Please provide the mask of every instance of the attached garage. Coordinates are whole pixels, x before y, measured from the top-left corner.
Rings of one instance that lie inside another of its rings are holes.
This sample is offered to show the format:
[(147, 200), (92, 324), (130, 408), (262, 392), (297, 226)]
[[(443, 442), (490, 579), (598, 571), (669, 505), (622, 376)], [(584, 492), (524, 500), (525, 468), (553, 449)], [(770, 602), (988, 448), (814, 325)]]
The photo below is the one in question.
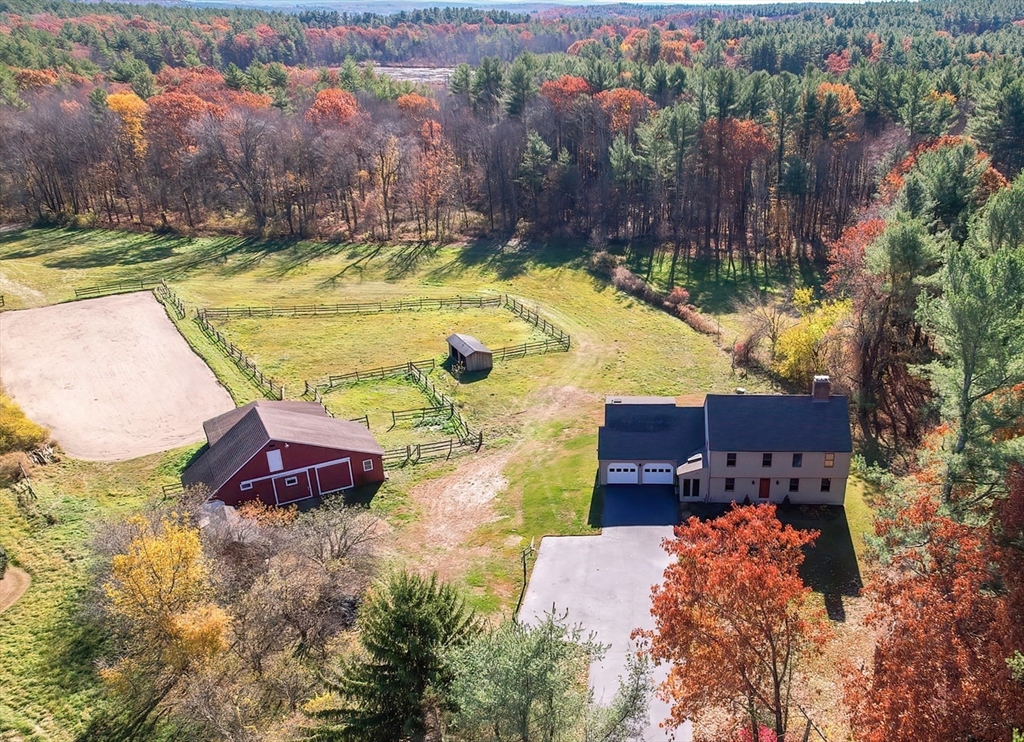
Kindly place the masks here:
[(637, 465), (632, 463), (618, 462), (614, 462), (607, 465), (607, 484), (635, 484), (639, 483), (639, 469)]
[(642, 468), (642, 476), (641, 483), (654, 485), (669, 484), (674, 484), (674, 467), (672, 463), (663, 462), (661, 463), (652, 463), (644, 464)]

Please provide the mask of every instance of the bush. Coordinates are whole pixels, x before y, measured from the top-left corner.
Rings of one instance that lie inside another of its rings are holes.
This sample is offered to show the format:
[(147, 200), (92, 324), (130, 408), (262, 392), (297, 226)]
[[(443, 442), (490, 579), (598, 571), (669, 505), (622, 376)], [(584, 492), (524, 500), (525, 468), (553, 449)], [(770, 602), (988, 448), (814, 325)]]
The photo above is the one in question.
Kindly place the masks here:
[(0, 394), (0, 454), (4, 454), (14, 451), (29, 451), (46, 442), (49, 436), (48, 431), (27, 418), (21, 408), (6, 396)]
[(693, 307), (685, 304), (676, 305), (675, 314), (694, 330), (701, 333), (709, 335), (715, 335), (719, 332), (717, 324), (714, 320)]
[(9, 560), (6, 552), (2, 546), (0, 546), (0, 581), (4, 578), (9, 562)]
[[(648, 283), (624, 266), (616, 264), (610, 270), (611, 283), (620, 290), (634, 296), (651, 305), (665, 310), (682, 320), (695, 331), (713, 336), (719, 332), (717, 323), (689, 304), (689, 293), (683, 287), (676, 287), (667, 297), (652, 287)], [(609, 265), (608, 260), (599, 257), (603, 253), (598, 253), (594, 258), (593, 265)]]
[(690, 294), (685, 288), (677, 286), (678, 287), (673, 288), (666, 299), (665, 303), (674, 307), (682, 304), (683, 305), (689, 304), (690, 300)]
[(18, 481), (22, 478), (22, 470), (27, 472), (31, 466), (31, 461), (25, 453), (19, 451), (0, 455), (0, 487), (10, 486)]

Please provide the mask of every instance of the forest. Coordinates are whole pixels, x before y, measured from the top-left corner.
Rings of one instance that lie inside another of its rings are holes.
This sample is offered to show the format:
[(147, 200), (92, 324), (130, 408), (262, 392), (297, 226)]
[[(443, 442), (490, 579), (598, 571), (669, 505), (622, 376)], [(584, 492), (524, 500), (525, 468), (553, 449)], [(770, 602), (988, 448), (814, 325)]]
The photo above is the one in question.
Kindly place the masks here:
[[(724, 285), (747, 319), (742, 335), (726, 349), (733, 365), (788, 390), (806, 390), (814, 373), (829, 372), (837, 389), (850, 395), (860, 477), (877, 493), (868, 625), (874, 630), (871, 658), (842, 668), (842, 700), (853, 740), (1015, 740), (1024, 724), (1024, 397), (1024, 0), (984, 0), (689, 8), (620, 5), (529, 13), (445, 8), (383, 15), (28, 0), (0, 0), (0, 221), (17, 225), (97, 227), (189, 237), (236, 236), (290, 243), (452, 245), (559, 244), (597, 277), (711, 335), (701, 302)], [(578, 739), (628, 739), (645, 666), (624, 679), (612, 718), (591, 707), (573, 679), (600, 650), (554, 618), (531, 631), (508, 622), (486, 630), (447, 585), (405, 575), (377, 584), (366, 610), (355, 610), (371, 582), (368, 516), (340, 509), (302, 515), (255, 512), (248, 552), (226, 543), (201, 544), (188, 514), (166, 508), (100, 532), (104, 613), (116, 626), (116, 662), (100, 672), (113, 695), (126, 698), (124, 718), (96, 717), (86, 733), (96, 739), (153, 738), (172, 721), (199, 739), (265, 739), (250, 730), (262, 718), (303, 718), (324, 739), (492, 739), (556, 739), (555, 717)], [(775, 547), (783, 564), (760, 598), (783, 614), (789, 635), (811, 657), (827, 642), (824, 622), (803, 622), (802, 549), (814, 540), (735, 516), (726, 536), (694, 524), (672, 548), (698, 562), (718, 543), (750, 536), (752, 549)], [(766, 676), (741, 668), (700, 688), (674, 688), (680, 720), (702, 704), (733, 707), (746, 739), (788, 739), (782, 709), (762, 727)], [(160, 591), (159, 573), (132, 594), (133, 574), (149, 572), (152, 548), (173, 554), (195, 588), (181, 603), (147, 613), (145, 590)], [(517, 735), (510, 705), (531, 678), (500, 675), (497, 658), (551, 652), (541, 694), (524, 701), (529, 734)], [(263, 599), (283, 607), (294, 597), (262, 559), (269, 552), (286, 554), (286, 567), (314, 563), (295, 594), (315, 607), (310, 618), (255, 610)], [(303, 663), (359, 622), (358, 650), (325, 680)], [(230, 658), (203, 682), (225, 683), (252, 702), (242, 713), (193, 683), (195, 668), (214, 656)], [(432, 630), (412, 678), (389, 643), (419, 621)], [(663, 601), (665, 623), (693, 628), (704, 609)], [(654, 659), (671, 661), (693, 640), (652, 634)], [(402, 67), (445, 67), (445, 85), (408, 82)], [(271, 648), (242, 628), (258, 620), (283, 637)], [(304, 705), (324, 687), (342, 706)], [(737, 577), (707, 566), (706, 585)], [(678, 575), (678, 589), (698, 592), (692, 576)], [(545, 698), (565, 716), (543, 716)]]

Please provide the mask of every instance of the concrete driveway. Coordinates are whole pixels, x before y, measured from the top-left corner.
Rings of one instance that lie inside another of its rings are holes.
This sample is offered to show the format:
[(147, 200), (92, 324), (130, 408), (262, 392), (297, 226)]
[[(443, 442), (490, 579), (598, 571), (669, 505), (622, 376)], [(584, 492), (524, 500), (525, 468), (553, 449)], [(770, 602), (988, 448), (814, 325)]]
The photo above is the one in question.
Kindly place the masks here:
[[(601, 536), (547, 537), (542, 541), (520, 614), (521, 620), (529, 622), (554, 609), (560, 612), (568, 611), (568, 620), (594, 632), (598, 641), (611, 646), (603, 661), (591, 666), (591, 684), (598, 702), (609, 703), (613, 697), (625, 668), (625, 658), (631, 649), (630, 634), (636, 628), (654, 628), (649, 606), (651, 586), (660, 582), (670, 557), (660, 546), (662, 538), (671, 537), (677, 514), (677, 502), (672, 487), (621, 485), (605, 487)], [(667, 732), (658, 728), (658, 723), (668, 716), (668, 706), (655, 698), (651, 705), (650, 723), (642, 739), (646, 742), (661, 742), (669, 739)], [(690, 729), (677, 730), (676, 739), (685, 742), (691, 738)], [(655, 680), (660, 683), (667, 673), (666, 668), (656, 668)]]

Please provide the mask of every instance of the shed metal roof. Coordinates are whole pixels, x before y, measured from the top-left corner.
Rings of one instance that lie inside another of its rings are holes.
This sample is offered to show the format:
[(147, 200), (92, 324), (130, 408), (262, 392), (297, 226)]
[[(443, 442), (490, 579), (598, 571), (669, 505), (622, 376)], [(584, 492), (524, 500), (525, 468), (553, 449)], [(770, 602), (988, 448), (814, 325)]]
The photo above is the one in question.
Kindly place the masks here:
[[(247, 405), (234, 412), (244, 411), (229, 425), (225, 423), (207, 426), (226, 416), (222, 415), (204, 424), (208, 434), (213, 429), (217, 434), (210, 446), (181, 476), (184, 486), (203, 484), (215, 493), (247, 462), (271, 441), (382, 455), (383, 449), (367, 428), (357, 423), (332, 418), (316, 403), (277, 402), (269, 401)], [(297, 405), (312, 405), (299, 409)]]
[(715, 451), (852, 452), (852, 445), (847, 396), (833, 395), (826, 401), (815, 401), (810, 395), (708, 395), (705, 402), (708, 422), (709, 449)]
[(456, 333), (447, 338), (447, 343), (457, 351), (464, 356), (468, 356), (474, 353), (484, 353), (488, 355), (493, 353), (477, 339), (468, 335)]

